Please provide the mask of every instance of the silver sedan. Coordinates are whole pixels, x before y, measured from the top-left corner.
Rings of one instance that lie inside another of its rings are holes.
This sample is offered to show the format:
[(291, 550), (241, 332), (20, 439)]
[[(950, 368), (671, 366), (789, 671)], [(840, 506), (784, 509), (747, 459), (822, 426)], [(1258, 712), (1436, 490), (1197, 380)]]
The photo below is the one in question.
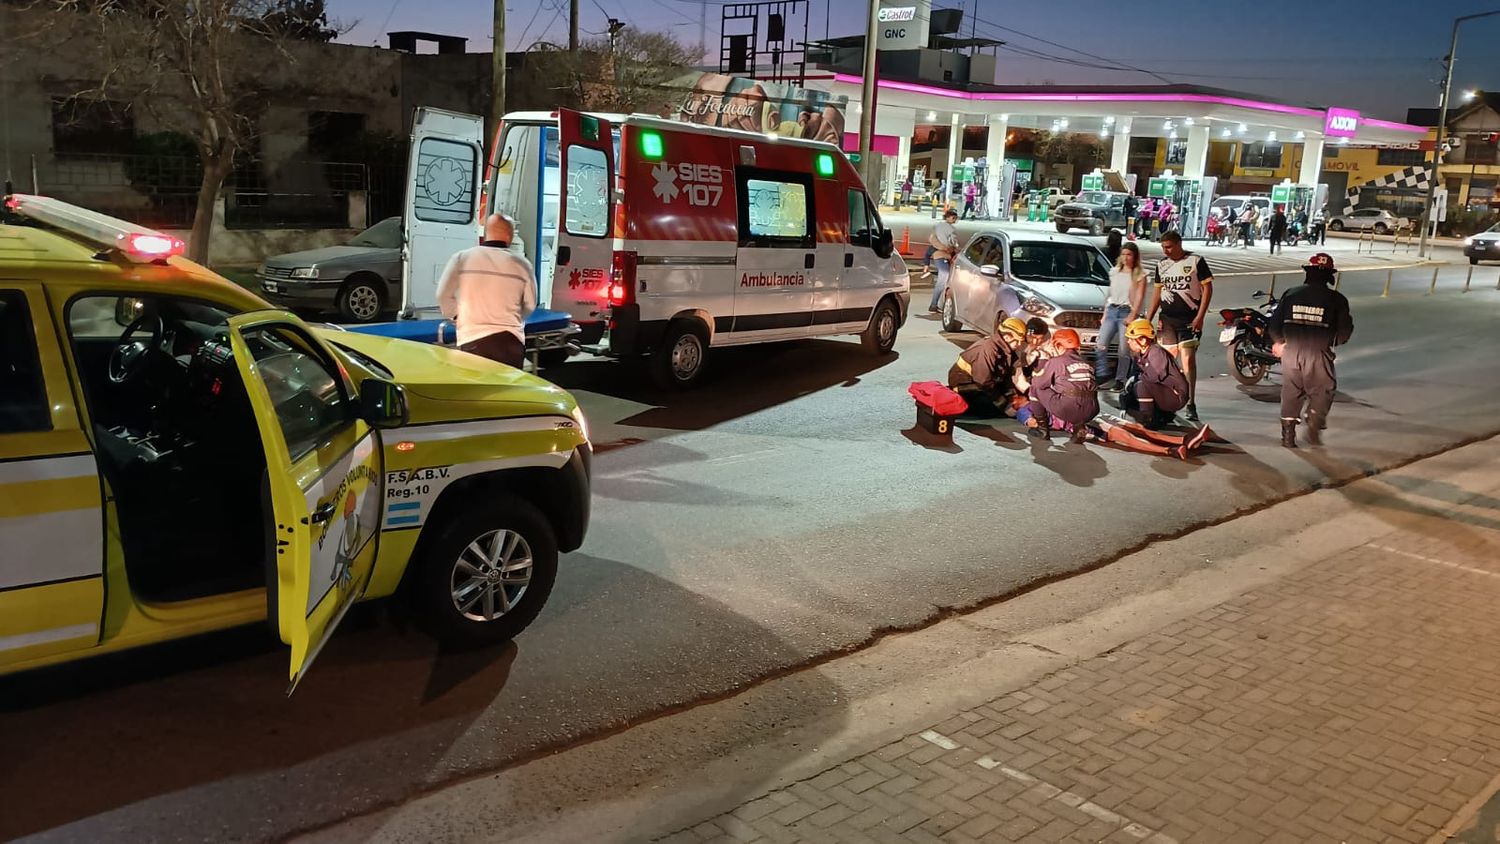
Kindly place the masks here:
[(1349, 214), (1334, 216), (1327, 225), (1330, 231), (1373, 231), (1378, 234), (1386, 234), (1410, 228), (1412, 224), (1410, 220), (1395, 215), (1384, 209), (1367, 208), (1356, 210)]

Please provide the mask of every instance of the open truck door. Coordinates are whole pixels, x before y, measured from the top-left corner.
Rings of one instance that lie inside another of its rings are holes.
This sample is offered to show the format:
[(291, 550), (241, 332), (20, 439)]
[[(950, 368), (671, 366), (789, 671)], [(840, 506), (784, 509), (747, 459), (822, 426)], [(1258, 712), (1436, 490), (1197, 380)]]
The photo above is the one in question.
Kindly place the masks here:
[(483, 117), (423, 107), (416, 109), (413, 120), (408, 161), (406, 196), (403, 211), (403, 289), (401, 314), (405, 317), (435, 316), (436, 291), (442, 269), (453, 254), (478, 243), (477, 215), (482, 156)]
[(610, 306), (635, 302), (634, 289), (626, 290), (623, 285), (634, 285), (634, 265), (614, 267), (613, 225), (615, 198), (616, 166), (612, 124), (597, 116), (561, 108), (558, 112), (559, 150), (561, 172), (557, 232), (555, 242), (552, 308), (567, 312), (579, 326), (601, 325)]
[[(268, 622), (291, 650), (288, 695), (293, 690), (339, 622), (367, 587), (376, 556), (383, 490), (382, 449), (378, 435), (360, 413), (361, 404), (332, 356), (300, 325), (279, 312), (260, 311), (234, 316), (228, 322), (232, 351), (259, 426), (266, 457), (270, 505), (268, 535), (274, 535), (274, 572), (268, 572)], [(390, 389), (385, 405), (405, 410), (404, 398), (395, 385), (366, 381), (367, 390)]]

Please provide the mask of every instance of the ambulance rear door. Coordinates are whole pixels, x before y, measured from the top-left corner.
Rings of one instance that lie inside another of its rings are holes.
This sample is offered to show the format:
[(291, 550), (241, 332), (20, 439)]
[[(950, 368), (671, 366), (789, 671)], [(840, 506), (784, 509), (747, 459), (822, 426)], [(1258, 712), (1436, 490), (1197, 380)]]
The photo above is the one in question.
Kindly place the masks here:
[(482, 154), (483, 117), (423, 107), (415, 110), (410, 141), (406, 195), (403, 212), (403, 291), (401, 311), (404, 317), (437, 317), (436, 289), (443, 268), (454, 253), (478, 243), (476, 229)]
[(571, 319), (583, 327), (603, 322), (609, 302), (610, 272), (614, 253), (613, 228), (616, 170), (612, 123), (601, 117), (561, 108), (558, 113), (558, 139), (561, 174), (553, 266), (553, 290), (551, 301), (553, 309), (569, 312)]
[(490, 164), (485, 192), (487, 212), (504, 214), (514, 222), (515, 244), (533, 265), (538, 285), (538, 308), (550, 308), (552, 293), (552, 277), (559, 195), (558, 125), (550, 115), (544, 119), (530, 112), (507, 116), (497, 133), (496, 142), (490, 153)]

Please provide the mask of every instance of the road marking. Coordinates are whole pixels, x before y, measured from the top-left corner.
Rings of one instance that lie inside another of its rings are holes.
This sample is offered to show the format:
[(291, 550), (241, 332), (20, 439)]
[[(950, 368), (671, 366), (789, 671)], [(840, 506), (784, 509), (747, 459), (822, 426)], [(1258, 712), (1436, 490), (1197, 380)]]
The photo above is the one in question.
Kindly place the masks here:
[(946, 750), (957, 750), (960, 746), (958, 743), (947, 737), (933, 730), (927, 730), (920, 734), (919, 737)]
[(1500, 578), (1500, 572), (1491, 571), (1477, 568), (1441, 559), (1418, 554), (1386, 546), (1373, 544), (1369, 547), (1382, 551), (1467, 572), (1491, 577)]
[[(989, 756), (982, 756), (974, 763), (987, 770), (995, 771), (1013, 780), (1029, 786), (1044, 798), (1078, 810), (1096, 819), (1117, 826), (1129, 836), (1141, 840), (1156, 836), (1155, 841), (1164, 844), (1176, 844), (1174, 839), (1090, 801), (1078, 794), (1056, 787), (1022, 771), (1007, 766)], [(927, 732), (920, 737), (927, 738)]]

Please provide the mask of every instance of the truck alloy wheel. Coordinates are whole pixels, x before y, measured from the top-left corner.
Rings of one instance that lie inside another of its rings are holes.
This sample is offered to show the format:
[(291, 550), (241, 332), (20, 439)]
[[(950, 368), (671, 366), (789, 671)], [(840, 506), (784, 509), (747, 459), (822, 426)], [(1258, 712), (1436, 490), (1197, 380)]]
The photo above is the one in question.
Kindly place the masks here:
[(520, 534), (504, 528), (490, 531), (477, 538), (458, 555), (451, 572), (451, 594), (455, 609), (467, 619), (483, 622), (494, 621), (519, 604), (530, 584), (533, 568), (531, 547)]

